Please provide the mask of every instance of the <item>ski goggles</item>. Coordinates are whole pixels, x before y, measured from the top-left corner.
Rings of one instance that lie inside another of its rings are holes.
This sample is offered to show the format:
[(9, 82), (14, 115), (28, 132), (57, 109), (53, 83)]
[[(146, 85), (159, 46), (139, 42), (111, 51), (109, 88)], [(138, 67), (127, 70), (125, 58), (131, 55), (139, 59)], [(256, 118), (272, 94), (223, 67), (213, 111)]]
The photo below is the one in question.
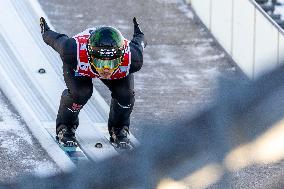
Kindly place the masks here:
[(92, 63), (92, 66), (96, 69), (100, 69), (98, 70), (106, 68), (113, 70), (116, 69), (120, 66), (121, 62), (121, 57), (114, 59), (104, 59), (92, 58), (91, 65)]

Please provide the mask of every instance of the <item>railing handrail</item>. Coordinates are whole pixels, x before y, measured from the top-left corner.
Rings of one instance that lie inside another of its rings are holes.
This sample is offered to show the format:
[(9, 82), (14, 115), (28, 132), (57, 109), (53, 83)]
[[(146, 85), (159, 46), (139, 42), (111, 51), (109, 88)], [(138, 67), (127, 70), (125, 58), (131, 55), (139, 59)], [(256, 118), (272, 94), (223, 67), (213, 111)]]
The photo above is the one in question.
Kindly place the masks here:
[(277, 27), (278, 31), (284, 35), (284, 29), (277, 24), (268, 14), (268, 13), (264, 11), (258, 3), (254, 0), (249, 0), (255, 7), (257, 9), (268, 19), (268, 21), (276, 27)]

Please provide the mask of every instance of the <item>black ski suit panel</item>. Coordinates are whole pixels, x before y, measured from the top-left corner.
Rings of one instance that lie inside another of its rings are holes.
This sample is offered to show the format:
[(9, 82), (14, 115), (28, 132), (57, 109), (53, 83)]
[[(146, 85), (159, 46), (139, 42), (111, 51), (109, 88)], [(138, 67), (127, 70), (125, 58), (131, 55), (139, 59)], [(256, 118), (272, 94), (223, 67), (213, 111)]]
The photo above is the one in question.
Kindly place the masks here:
[(126, 77), (121, 79), (115, 80), (106, 80), (102, 79), (101, 81), (108, 87), (111, 92), (112, 99), (111, 102), (109, 116), (108, 123), (108, 127), (110, 133), (112, 129), (113, 128), (121, 128), (125, 126), (129, 128), (130, 122), (130, 116), (133, 109), (134, 104), (135, 100), (134, 83), (134, 74), (130, 74)]
[[(67, 89), (64, 90), (61, 97), (59, 108), (56, 121), (56, 127), (58, 127), (62, 124), (66, 125), (67, 127), (71, 127), (74, 125), (78, 126), (79, 124), (79, 120), (78, 116), (81, 108), (85, 105), (92, 95), (93, 91), (93, 88), (92, 79), (87, 77), (76, 77), (75, 75), (75, 71), (68, 65), (64, 64), (63, 67), (63, 73), (65, 84), (66, 82)], [(82, 107), (78, 110), (73, 108), (74, 103), (81, 106)]]
[(131, 57), (131, 62), (130, 73), (132, 73), (136, 72), (140, 70), (143, 64), (143, 54), (144, 46), (141, 45), (143, 45), (145, 40), (144, 38), (144, 34), (137, 34), (133, 35), (133, 38), (130, 43)]
[[(87, 102), (91, 96), (93, 91), (92, 79), (87, 77), (77, 77), (74, 70), (77, 68), (77, 45), (75, 40), (65, 35), (50, 30), (43, 34), (43, 40), (56, 51), (59, 53), (63, 63), (63, 74), (67, 89), (63, 91), (56, 121), (57, 128), (61, 124), (68, 126), (78, 125), (79, 121), (78, 117), (80, 110), (73, 110), (72, 109), (73, 104), (81, 106), (81, 109)], [(109, 89), (112, 97), (108, 122), (108, 127), (110, 132), (112, 127), (121, 128), (125, 126), (129, 127), (130, 123), (130, 116), (135, 102), (134, 83), (134, 76), (132, 73), (139, 71), (143, 64), (143, 50), (142, 43), (144, 40), (144, 34), (133, 35), (133, 38), (130, 43), (131, 59), (130, 74), (124, 78), (116, 80), (108, 80), (100, 79)]]

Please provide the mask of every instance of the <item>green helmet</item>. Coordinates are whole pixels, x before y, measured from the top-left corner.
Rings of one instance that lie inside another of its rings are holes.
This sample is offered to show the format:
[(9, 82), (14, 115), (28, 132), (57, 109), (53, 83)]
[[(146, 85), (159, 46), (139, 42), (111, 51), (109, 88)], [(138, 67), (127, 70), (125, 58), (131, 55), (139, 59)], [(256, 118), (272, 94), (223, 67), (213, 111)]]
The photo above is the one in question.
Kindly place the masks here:
[(124, 43), (125, 38), (122, 35), (120, 31), (112, 27), (108, 26), (103, 26), (95, 29), (91, 34), (88, 41), (88, 48), (87, 46), (89, 56), (91, 57), (91, 62), (93, 66), (97, 69), (102, 69), (105, 65), (105, 67), (109, 67), (111, 69), (117, 68), (121, 62), (124, 55)]

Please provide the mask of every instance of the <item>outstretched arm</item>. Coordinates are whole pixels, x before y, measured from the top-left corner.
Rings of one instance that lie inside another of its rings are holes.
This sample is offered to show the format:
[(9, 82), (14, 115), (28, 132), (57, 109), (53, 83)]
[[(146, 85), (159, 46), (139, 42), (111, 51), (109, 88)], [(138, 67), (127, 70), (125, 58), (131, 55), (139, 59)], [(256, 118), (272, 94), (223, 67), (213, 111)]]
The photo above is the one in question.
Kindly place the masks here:
[(131, 57), (131, 62), (130, 73), (136, 72), (140, 70), (143, 64), (143, 53), (145, 46), (146, 48), (147, 43), (145, 39), (144, 34), (141, 30), (138, 23), (137, 22), (136, 18), (134, 16), (133, 21), (134, 27), (134, 31), (133, 38), (130, 43)]
[(143, 51), (147, 44), (147, 42), (145, 38), (144, 33), (142, 32), (136, 19), (136, 17), (133, 18), (134, 30), (133, 39), (130, 41), (132, 42), (139, 46), (139, 49), (140, 47), (142, 51)]
[(40, 20), (40, 24), (42, 36), (45, 43), (50, 46), (61, 55), (64, 48), (65, 44), (69, 38), (67, 35), (58, 33), (51, 30), (50, 28), (43, 17), (41, 17)]
[(58, 33), (54, 31), (52, 31), (48, 25), (43, 17), (41, 17), (40, 20), (40, 24), (42, 36), (45, 43), (50, 46), (56, 51), (60, 54), (61, 58), (65, 64), (66, 63), (71, 64), (71, 65), (76, 64), (76, 43), (74, 39), (73, 38), (69, 38), (67, 35)]

